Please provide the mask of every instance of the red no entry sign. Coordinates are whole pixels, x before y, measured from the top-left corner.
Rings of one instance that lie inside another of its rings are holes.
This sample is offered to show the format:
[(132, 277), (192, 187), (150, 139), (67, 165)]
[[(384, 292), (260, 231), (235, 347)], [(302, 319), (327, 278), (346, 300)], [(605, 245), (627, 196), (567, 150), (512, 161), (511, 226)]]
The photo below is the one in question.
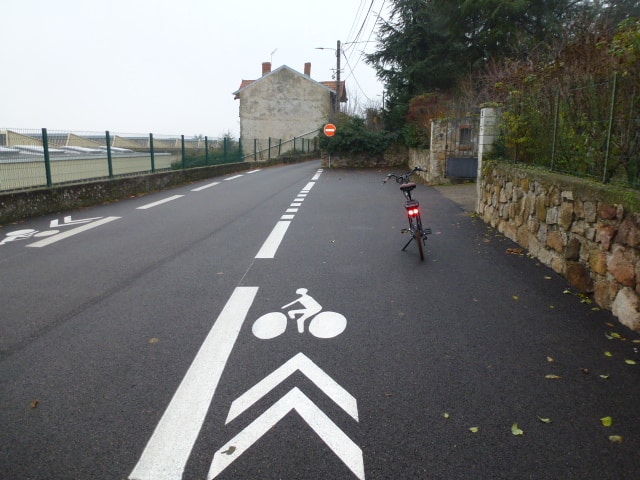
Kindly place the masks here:
[(336, 131), (336, 127), (335, 125), (330, 123), (331, 124), (326, 124), (324, 127), (324, 134), (330, 137), (334, 136)]

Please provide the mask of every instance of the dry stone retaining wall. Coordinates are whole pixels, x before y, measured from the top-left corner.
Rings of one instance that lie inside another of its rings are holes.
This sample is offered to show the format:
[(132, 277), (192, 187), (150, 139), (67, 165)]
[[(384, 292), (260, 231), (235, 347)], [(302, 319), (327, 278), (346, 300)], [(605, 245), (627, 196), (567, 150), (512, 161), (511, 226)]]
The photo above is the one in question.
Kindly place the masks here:
[(558, 273), (565, 276), (571, 284), (582, 292), (592, 293), (597, 304), (612, 311), (621, 323), (636, 331), (640, 331), (640, 215), (636, 206), (625, 205), (604, 186), (576, 178), (528, 169), (519, 169), (511, 165), (491, 162), (483, 167), (477, 211), (483, 219), (507, 237), (524, 247), (535, 257)]

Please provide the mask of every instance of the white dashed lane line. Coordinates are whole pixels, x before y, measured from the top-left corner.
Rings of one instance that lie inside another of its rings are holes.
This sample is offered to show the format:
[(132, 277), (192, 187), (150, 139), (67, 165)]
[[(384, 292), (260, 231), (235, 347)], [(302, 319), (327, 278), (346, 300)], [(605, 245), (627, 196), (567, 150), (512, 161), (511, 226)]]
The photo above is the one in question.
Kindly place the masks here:
[(323, 171), (322, 169), (318, 169), (311, 182), (307, 183), (305, 187), (297, 194), (295, 199), (286, 210), (272, 231), (263, 244), (255, 258), (258, 259), (272, 259), (274, 258), (279, 246), (282, 241), (291, 222), (299, 211), (299, 208), (309, 192), (313, 187)]

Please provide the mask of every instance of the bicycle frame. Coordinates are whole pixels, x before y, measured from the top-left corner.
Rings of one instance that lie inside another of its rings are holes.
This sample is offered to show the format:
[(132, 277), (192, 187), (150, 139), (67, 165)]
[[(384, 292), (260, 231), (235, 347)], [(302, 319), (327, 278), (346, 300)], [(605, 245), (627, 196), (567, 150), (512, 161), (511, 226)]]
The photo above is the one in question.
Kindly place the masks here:
[(424, 246), (428, 234), (431, 234), (431, 229), (424, 229), (422, 225), (420, 207), (419, 202), (412, 198), (411, 192), (416, 188), (416, 184), (409, 182), (410, 176), (417, 171), (425, 171), (420, 167), (415, 167), (413, 170), (402, 175), (392, 174), (387, 175), (383, 183), (385, 183), (389, 178), (393, 178), (400, 184), (400, 188), (406, 200), (405, 205), (409, 225), (409, 229), (403, 229), (401, 233), (410, 233), (410, 239), (402, 249), (403, 252), (414, 239), (418, 246), (419, 253), (421, 260), (424, 260)]

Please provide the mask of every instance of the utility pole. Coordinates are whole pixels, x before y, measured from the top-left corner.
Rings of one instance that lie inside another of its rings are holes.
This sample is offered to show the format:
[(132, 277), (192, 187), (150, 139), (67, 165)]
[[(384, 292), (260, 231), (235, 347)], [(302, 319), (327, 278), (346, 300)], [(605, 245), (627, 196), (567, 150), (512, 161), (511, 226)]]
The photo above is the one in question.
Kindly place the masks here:
[(335, 108), (335, 112), (336, 114), (340, 112), (340, 99), (341, 95), (340, 91), (341, 89), (340, 78), (341, 44), (340, 40), (338, 40), (337, 43), (336, 53), (337, 61), (336, 79), (337, 83), (336, 93)]

